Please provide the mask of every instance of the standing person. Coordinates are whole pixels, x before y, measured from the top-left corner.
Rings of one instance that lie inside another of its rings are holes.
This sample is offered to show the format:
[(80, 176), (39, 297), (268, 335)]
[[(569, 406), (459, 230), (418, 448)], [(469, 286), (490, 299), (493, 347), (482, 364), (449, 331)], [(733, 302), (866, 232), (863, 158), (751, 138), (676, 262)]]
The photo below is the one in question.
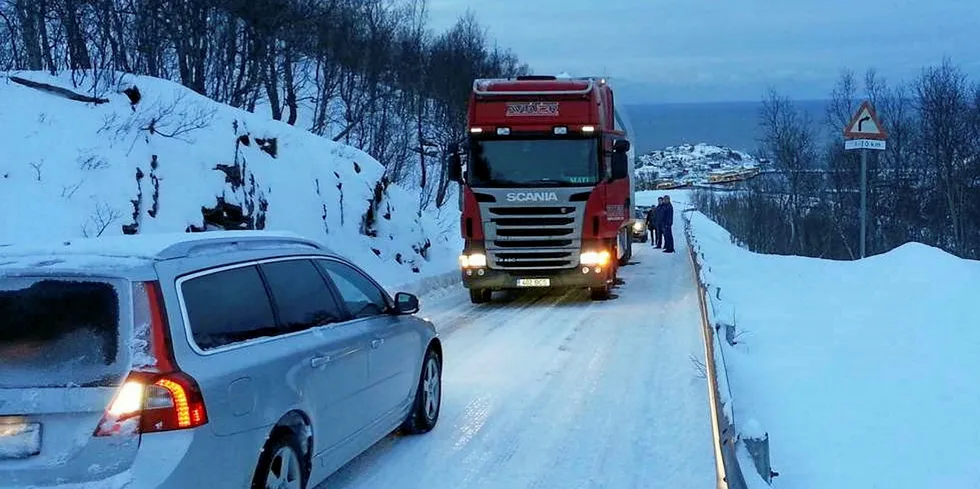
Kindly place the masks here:
[(659, 197), (657, 206), (652, 206), (648, 212), (647, 221), (647, 225), (651, 235), (651, 246), (659, 247), (660, 235), (658, 225), (658, 216), (659, 208), (662, 203), (662, 197)]
[(662, 227), (660, 232), (664, 237), (664, 253), (674, 253), (674, 241), (672, 232), (673, 216), (673, 208), (669, 196), (664, 196), (664, 206), (661, 215), (661, 221)]
[(663, 231), (664, 196), (658, 197), (658, 203), (655, 214), (655, 227), (657, 236), (655, 246), (658, 249), (662, 247), (664, 238)]
[(654, 243), (656, 234), (655, 226), (656, 206), (651, 206), (647, 211), (645, 215), (645, 223), (650, 234), (651, 246)]

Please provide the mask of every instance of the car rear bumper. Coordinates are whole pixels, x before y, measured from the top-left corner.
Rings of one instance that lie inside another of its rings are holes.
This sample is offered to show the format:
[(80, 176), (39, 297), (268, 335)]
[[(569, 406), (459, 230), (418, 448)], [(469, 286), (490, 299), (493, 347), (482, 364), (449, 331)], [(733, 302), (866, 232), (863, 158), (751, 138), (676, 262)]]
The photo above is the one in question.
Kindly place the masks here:
[[(487, 269), (462, 271), (462, 279), (465, 287), (469, 289), (491, 289), (495, 290), (535, 288), (539, 287), (562, 288), (578, 288), (601, 287), (609, 283), (611, 279), (609, 273), (612, 265), (606, 265), (597, 272), (595, 267), (589, 267), (579, 266), (572, 269), (537, 271), (510, 271)], [(524, 285), (519, 282), (523, 279), (547, 279), (549, 283), (545, 285)], [(584, 268), (588, 268), (588, 272), (583, 272)]]
[(29, 480), (15, 481), (10, 478), (0, 478), (0, 489), (21, 489), (28, 487), (39, 489), (180, 489), (202, 487), (209, 489), (239, 489), (250, 486), (260, 451), (268, 430), (255, 430), (228, 437), (216, 437), (209, 426), (192, 430), (147, 434), (142, 435), (135, 458), (120, 465), (119, 461), (110, 459), (100, 462), (99, 468), (104, 468), (107, 476), (93, 478), (89, 471), (94, 470), (96, 465), (81, 472), (33, 475)]

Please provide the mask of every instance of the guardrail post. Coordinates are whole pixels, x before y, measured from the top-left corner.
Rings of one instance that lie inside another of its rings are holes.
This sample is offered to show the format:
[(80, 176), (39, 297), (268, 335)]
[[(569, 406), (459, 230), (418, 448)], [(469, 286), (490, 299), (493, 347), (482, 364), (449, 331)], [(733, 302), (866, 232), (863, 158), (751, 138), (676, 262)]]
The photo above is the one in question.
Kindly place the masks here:
[(721, 323), (725, 329), (725, 338), (727, 343), (731, 346), (735, 346), (737, 343), (737, 330), (734, 324), (725, 323)]
[(756, 469), (760, 476), (766, 483), (771, 485), (773, 473), (770, 462), (769, 436), (766, 432), (763, 438), (743, 437), (742, 439), (747, 449), (753, 460)]

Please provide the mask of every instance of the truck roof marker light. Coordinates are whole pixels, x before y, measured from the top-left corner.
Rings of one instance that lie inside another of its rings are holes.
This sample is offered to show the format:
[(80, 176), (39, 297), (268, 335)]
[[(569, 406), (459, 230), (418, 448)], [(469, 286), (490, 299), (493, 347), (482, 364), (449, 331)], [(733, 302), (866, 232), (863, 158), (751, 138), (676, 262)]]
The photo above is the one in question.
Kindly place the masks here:
[(595, 132), (595, 126), (588, 125), (586, 126), (582, 126), (581, 130), (582, 130), (583, 133), (591, 133)]
[(478, 134), (483, 132), (483, 129), (479, 127), (472, 127), (474, 128), (470, 128), (470, 132), (474, 134)]
[(508, 127), (498, 127), (496, 130), (497, 135), (504, 136), (510, 135), (510, 128)]
[(565, 126), (556, 126), (558, 127), (554, 127), (554, 134), (559, 135), (566, 135), (568, 132), (568, 128)]

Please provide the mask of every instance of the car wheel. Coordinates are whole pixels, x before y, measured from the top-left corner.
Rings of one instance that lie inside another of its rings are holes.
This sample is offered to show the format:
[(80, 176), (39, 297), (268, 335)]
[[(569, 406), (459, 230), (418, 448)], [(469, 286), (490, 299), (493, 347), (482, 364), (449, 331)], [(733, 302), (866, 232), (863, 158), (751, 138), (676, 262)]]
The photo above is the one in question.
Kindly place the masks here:
[(486, 303), (491, 301), (492, 297), (492, 290), (488, 289), (470, 289), (469, 291), (472, 304), (481, 304)]
[(441, 408), (441, 399), (442, 389), (441, 382), (442, 364), (441, 357), (435, 349), (430, 348), (426, 353), (422, 366), (420, 377), (412, 409), (402, 426), (402, 431), (408, 434), (422, 434), (431, 431), (437, 423)]
[(309, 473), (301, 456), (302, 450), (299, 440), (293, 432), (285, 429), (281, 429), (273, 432), (261, 454), (252, 484), (252, 489), (306, 489)]

